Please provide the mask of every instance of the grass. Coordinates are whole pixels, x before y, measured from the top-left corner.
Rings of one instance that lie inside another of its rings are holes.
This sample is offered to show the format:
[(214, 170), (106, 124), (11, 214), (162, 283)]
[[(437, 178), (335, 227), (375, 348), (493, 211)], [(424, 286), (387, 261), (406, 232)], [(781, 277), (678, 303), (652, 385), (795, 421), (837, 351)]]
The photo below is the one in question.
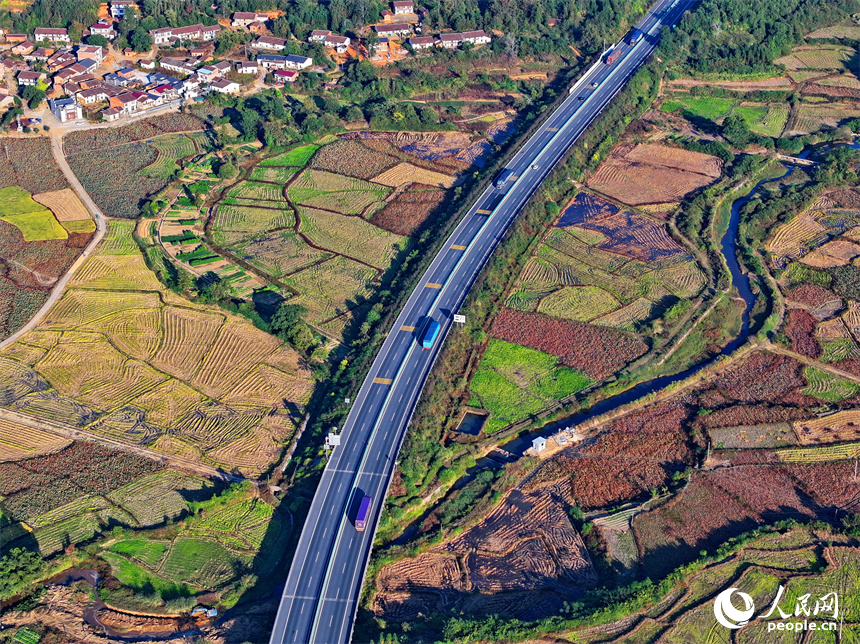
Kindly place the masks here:
[(181, 580), (195, 586), (203, 588), (213, 588), (224, 584), (235, 576), (232, 563), (237, 558), (219, 544), (213, 541), (202, 539), (182, 537), (176, 540), (162, 567), (164, 574), (174, 580)]
[(69, 233), (90, 233), (95, 232), (96, 228), (95, 222), (91, 220), (83, 220), (79, 221), (72, 221), (62, 222), (62, 227)]
[(736, 107), (733, 113), (742, 117), (749, 127), (751, 131), (767, 136), (776, 137), (780, 136), (788, 118), (788, 108), (781, 104), (776, 106), (756, 105), (740, 106)]
[(121, 555), (109, 553), (102, 553), (102, 558), (112, 565), (114, 577), (124, 585), (136, 590), (153, 590), (163, 597), (180, 596), (190, 594), (184, 583), (179, 584), (161, 577), (130, 561)]
[(736, 103), (736, 101), (727, 98), (707, 97), (697, 97), (691, 95), (687, 96), (676, 96), (672, 99), (665, 101), (660, 109), (667, 112), (676, 111), (680, 109), (709, 120), (715, 121), (728, 115)]
[(110, 551), (139, 561), (149, 567), (154, 568), (162, 558), (167, 550), (168, 544), (164, 542), (141, 539), (131, 539), (118, 542), (109, 547)]
[(570, 368), (558, 364), (558, 357), (512, 343), (491, 338), (470, 386), (473, 396), (472, 403), (479, 402), (491, 415), (484, 427), (485, 433), (491, 433), (505, 427), (509, 424), (529, 417), (565, 397), (580, 391), (594, 382), (586, 376)]
[(860, 385), (844, 378), (813, 367), (806, 367), (803, 373), (809, 385), (801, 392), (827, 402), (837, 403), (852, 397), (860, 393)]
[(167, 179), (172, 177), (177, 168), (177, 160), (194, 155), (198, 151), (193, 141), (183, 134), (160, 137), (152, 141), (151, 145), (157, 150), (157, 157), (151, 164), (140, 170), (140, 174)]
[(261, 166), (283, 166), (304, 167), (320, 146), (313, 144), (309, 144), (292, 149), (292, 150), (265, 160), (260, 163)]

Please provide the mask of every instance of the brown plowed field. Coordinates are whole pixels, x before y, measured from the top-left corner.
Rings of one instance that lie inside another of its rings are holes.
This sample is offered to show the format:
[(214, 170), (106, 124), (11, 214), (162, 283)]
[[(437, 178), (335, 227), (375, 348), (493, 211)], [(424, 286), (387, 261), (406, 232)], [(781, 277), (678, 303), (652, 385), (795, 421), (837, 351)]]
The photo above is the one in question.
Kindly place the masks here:
[[(571, 501), (567, 485), (563, 482), (526, 492), (514, 489), (480, 522), (453, 539), (433, 547), (432, 551), (392, 563), (382, 568), (377, 578), (377, 594), (372, 603), (374, 612), (385, 619), (401, 619), (438, 609), (453, 603), (462, 611), (468, 602), (470, 614), (491, 612), (513, 614), (521, 608), (521, 601), (507, 590), (542, 590), (568, 594), (593, 583), (596, 578), (586, 546), (565, 512)], [(462, 561), (466, 584), (463, 578), (458, 559)], [(535, 599), (546, 599), (536, 592)]]
[(679, 201), (689, 192), (712, 183), (722, 173), (722, 162), (714, 156), (660, 145), (648, 144), (635, 145), (621, 144), (615, 148), (608, 158), (588, 180), (587, 185), (624, 203), (635, 206)]

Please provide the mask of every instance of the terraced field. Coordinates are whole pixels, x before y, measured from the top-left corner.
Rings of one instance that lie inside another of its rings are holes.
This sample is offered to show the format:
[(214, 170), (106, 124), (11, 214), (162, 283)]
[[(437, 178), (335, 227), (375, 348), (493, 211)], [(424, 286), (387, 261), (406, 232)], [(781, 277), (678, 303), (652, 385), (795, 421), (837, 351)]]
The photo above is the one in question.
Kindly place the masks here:
[[(10, 393), (2, 404), (26, 414), (75, 425), (89, 432), (186, 458), (252, 474), (267, 468), (293, 434), (298, 411), (309, 398), (313, 378), (294, 352), (269, 335), (232, 316), (192, 304), (165, 291), (146, 266), (131, 236), (132, 222), (113, 221), (103, 245), (75, 276), (68, 291), (40, 326), (0, 353), (5, 365), (0, 380)], [(253, 390), (256, 395), (234, 401), (228, 394)]]

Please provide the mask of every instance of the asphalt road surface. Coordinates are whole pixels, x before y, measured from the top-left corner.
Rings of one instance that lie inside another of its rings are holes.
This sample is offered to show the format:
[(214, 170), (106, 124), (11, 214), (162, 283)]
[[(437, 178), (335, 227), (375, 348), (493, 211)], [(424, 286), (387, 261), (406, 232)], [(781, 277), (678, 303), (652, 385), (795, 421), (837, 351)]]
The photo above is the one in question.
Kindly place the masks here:
[[(426, 379), (446, 335), (473, 282), (514, 218), (557, 162), (656, 47), (661, 24), (673, 25), (692, 0), (660, 0), (637, 26), (646, 36), (633, 47), (625, 42), (615, 46), (613, 65), (596, 64), (579, 80), (566, 100), (527, 142), (508, 165), (515, 176), (502, 189), (490, 188), (481, 196), (444, 245), (413, 292), (384, 343), (354, 403), (341, 432), (342, 445), (335, 448), (319, 484), (293, 560), (270, 640), (271, 644), (338, 644), (350, 642), (360, 594), (378, 520), (404, 436)], [(440, 334), (431, 350), (423, 349), (418, 339), (429, 317), (441, 323)], [(373, 498), (365, 532), (355, 529), (355, 514), (364, 495)], [(364, 641), (359, 633), (355, 641)]]

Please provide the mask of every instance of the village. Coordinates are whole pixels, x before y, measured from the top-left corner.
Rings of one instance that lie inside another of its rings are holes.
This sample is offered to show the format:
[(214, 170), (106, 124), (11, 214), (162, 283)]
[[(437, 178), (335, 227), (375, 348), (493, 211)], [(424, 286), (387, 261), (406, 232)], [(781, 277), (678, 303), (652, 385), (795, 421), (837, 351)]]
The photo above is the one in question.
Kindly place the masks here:
[[(113, 48), (111, 44), (117, 37), (119, 22), (140, 11), (134, 0), (113, 0), (107, 4), (107, 15), (84, 31), (80, 42), (74, 42), (67, 28), (39, 27), (32, 34), (0, 33), (0, 72), (5, 76), (5, 88), (0, 82), (0, 108), (13, 108), (14, 117), (3, 119), (11, 131), (27, 131), (43, 122), (41, 118), (23, 118), (23, 106), (35, 112), (45, 106), (59, 125), (80, 126), (135, 117), (205, 99), (210, 93), (251, 94), (268, 87), (283, 87), (296, 81), (301, 72), (317, 72), (340, 67), (354, 60), (367, 60), (380, 67), (412, 55), (431, 55), (434, 49), (452, 50), (489, 44), (493, 38), (482, 30), (441, 33), (435, 36), (423, 33), (427, 9), (415, 6), (412, 0), (397, 0), (379, 14), (379, 22), (357, 29), (358, 37), (343, 36), (328, 30), (312, 30), (304, 42), (275, 37), (270, 30), (272, 22), (269, 14), (238, 12), (216, 24), (158, 28), (149, 31), (151, 50)], [(224, 30), (236, 31), (240, 44), (216, 57), (216, 41)], [(290, 51), (323, 50), (325, 62)]]

